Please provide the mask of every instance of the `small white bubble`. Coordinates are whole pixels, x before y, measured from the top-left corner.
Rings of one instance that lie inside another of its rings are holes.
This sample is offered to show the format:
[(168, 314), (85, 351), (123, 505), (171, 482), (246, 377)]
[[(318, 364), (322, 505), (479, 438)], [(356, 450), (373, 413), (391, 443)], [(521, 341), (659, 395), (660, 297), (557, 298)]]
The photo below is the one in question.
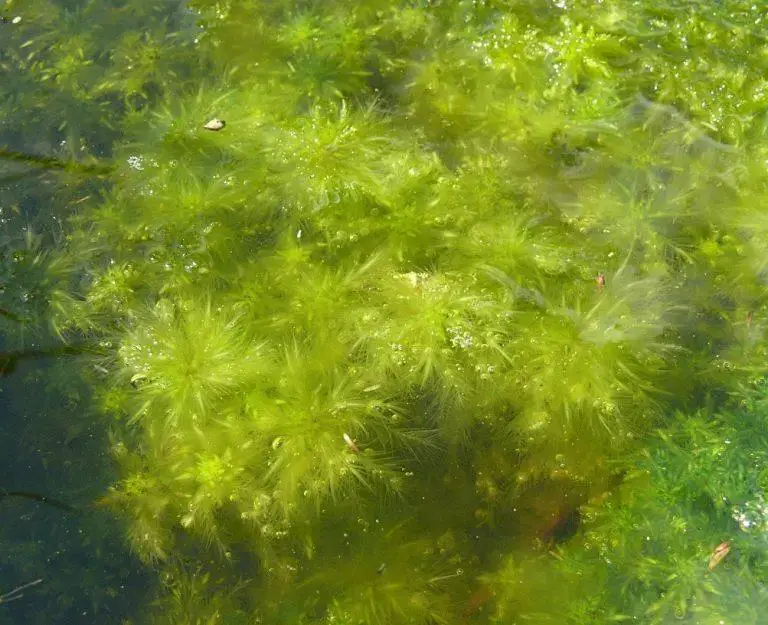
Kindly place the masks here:
[(129, 166), (133, 169), (140, 171), (144, 169), (143, 162), (142, 158), (137, 155), (133, 155), (128, 157), (127, 162)]

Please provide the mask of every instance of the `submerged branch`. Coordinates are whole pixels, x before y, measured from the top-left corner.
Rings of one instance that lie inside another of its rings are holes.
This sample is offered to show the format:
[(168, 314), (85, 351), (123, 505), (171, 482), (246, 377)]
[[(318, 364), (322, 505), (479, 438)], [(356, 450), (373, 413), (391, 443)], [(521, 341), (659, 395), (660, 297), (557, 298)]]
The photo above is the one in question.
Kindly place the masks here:
[(23, 323), (24, 319), (18, 315), (7, 310), (0, 308), (0, 317), (4, 317), (18, 323)]
[(100, 162), (84, 163), (72, 160), (64, 160), (57, 157), (37, 155), (9, 149), (4, 147), (0, 147), (0, 159), (3, 159), (20, 163), (30, 166), (93, 175), (106, 175), (114, 172), (114, 166)]
[(0, 604), (7, 603), (11, 601), (19, 599), (23, 597), (22, 591), (39, 584), (43, 582), (43, 578), (39, 578), (33, 581), (16, 587), (6, 593), (0, 595)]
[(7, 497), (12, 497), (23, 498), (35, 501), (72, 513), (78, 512), (77, 508), (65, 502), (42, 494), (30, 491), (10, 491), (0, 490), (0, 499)]
[(39, 349), (31, 349), (6, 352), (0, 352), (0, 377), (13, 373), (19, 361), (33, 359), (55, 357), (65, 355), (74, 355), (81, 354), (89, 350), (90, 346), (86, 344), (78, 344), (74, 345), (64, 345), (51, 348)]

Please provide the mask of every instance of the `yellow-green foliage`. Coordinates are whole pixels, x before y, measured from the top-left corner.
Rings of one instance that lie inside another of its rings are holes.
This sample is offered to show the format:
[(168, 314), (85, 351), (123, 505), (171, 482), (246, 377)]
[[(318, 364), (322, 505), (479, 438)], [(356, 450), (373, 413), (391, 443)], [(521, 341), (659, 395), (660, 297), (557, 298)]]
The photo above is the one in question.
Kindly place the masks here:
[(163, 299), (155, 307), (149, 319), (134, 319), (119, 352), (119, 358), (132, 384), (140, 390), (135, 418), (157, 420), (171, 427), (180, 424), (204, 424), (219, 413), (233, 397), (260, 383), (266, 365), (262, 346), (257, 341), (257, 337), (249, 336), (244, 315), (213, 309), (212, 303), (194, 304), (185, 301), (175, 305)]
[[(83, 244), (98, 250), (105, 269), (90, 263), (92, 311), (115, 318), (116, 385), (134, 384), (122, 408), (140, 434), (126, 456), (124, 476), (110, 496), (134, 520), (130, 534), (139, 552), (162, 560), (179, 547), (176, 533), (189, 532), (228, 551), (253, 552), (282, 571), (301, 549), (309, 562), (329, 539), (311, 528), (328, 514), (368, 518), (395, 494), (403, 501), (428, 497), (426, 476), (458, 453), (476, 484), (475, 519), (490, 526), (540, 479), (588, 480), (590, 463), (579, 457), (592, 443), (596, 462), (663, 420), (666, 406), (688, 404), (690, 374), (727, 383), (717, 359), (731, 357), (736, 368), (752, 369), (756, 352), (745, 353), (743, 331), (717, 327), (720, 348), (705, 348), (696, 328), (717, 297), (726, 297), (725, 318), (761, 306), (756, 250), (745, 232), (760, 230), (745, 213), (737, 229), (719, 213), (724, 205), (743, 206), (737, 185), (746, 157), (724, 143), (732, 126), (713, 138), (692, 110), (656, 102), (636, 72), (646, 53), (624, 29), (630, 17), (614, 6), (586, 24), (578, 7), (560, 20), (507, 7), (473, 13), (467, 4), (442, 9), (335, 5), (330, 11), (241, 3), (202, 10), (201, 49), (222, 72), (192, 92), (170, 91), (149, 117), (133, 112), (118, 181)], [(328, 619), (346, 622), (449, 622), (455, 612), (429, 585), (406, 581), (409, 558), (395, 553), (385, 576), (359, 574), (355, 558), (342, 565), (352, 571), (341, 594), (321, 590)], [(722, 294), (701, 289), (702, 280), (726, 257), (731, 278)], [(495, 460), (472, 458), (480, 427)], [(527, 470), (516, 479), (500, 452), (508, 449)], [(225, 117), (228, 125), (216, 134), (201, 128), (213, 116)], [(473, 478), (473, 465), (488, 472)]]
[[(59, 8), (44, 18), (15, 32), (3, 64), (19, 63), (19, 102), (32, 102), (32, 84), (47, 84), (46, 96), (29, 108), (36, 124), (54, 141), (43, 111), (56, 112), (73, 150), (101, 124), (116, 136), (100, 194), (75, 205), (59, 273), (78, 278), (52, 289), (59, 326), (100, 340), (98, 403), (112, 428), (119, 477), (103, 500), (120, 512), (137, 555), (169, 575), (164, 622), (227, 622), (224, 613), (276, 623), (453, 623), (487, 614), (467, 589), (481, 579), (497, 593), (496, 621), (512, 623), (524, 613), (564, 616), (541, 608), (549, 583), (547, 558), (508, 551), (563, 540), (576, 530), (567, 523), (597, 486), (611, 483), (608, 466), (667, 423), (674, 410), (693, 410), (737, 391), (742, 375), (757, 380), (764, 374), (766, 246), (765, 45), (744, 1), (730, 0), (705, 9), (700, 3), (477, 1), (194, 1), (142, 31), (122, 32), (90, 2), (77, 12)], [(561, 622), (588, 623), (595, 613), (620, 620), (620, 608), (599, 612), (604, 596), (595, 592)], [(114, 9), (140, 21), (155, 14), (139, 2)], [(89, 125), (78, 128), (67, 98), (87, 104)], [(236, 597), (217, 600), (213, 587), (242, 581)], [(606, 579), (597, 565), (582, 577), (579, 592)], [(87, 35), (91, 24), (115, 43), (104, 51)], [(569, 571), (563, 568), (554, 600), (564, 600)], [(192, 558), (205, 570), (198, 580), (181, 565)], [(216, 132), (202, 127), (214, 117), (227, 122)], [(21, 105), (10, 103), (1, 111), (18, 116)]]

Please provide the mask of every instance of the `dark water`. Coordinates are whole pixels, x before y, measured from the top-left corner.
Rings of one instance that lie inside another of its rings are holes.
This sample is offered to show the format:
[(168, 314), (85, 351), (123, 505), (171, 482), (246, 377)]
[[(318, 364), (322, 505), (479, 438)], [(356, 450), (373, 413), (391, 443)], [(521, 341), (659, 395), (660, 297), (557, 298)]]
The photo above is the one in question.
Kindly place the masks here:
[[(0, 412), (3, 421), (0, 436), (0, 544), (0, 623), (120, 623), (137, 615), (136, 607), (148, 601), (152, 578), (126, 548), (123, 529), (110, 512), (95, 505), (115, 476), (109, 452), (108, 423), (92, 409), (91, 390), (82, 375), (89, 370), (78, 347), (87, 337), (70, 335), (64, 344), (47, 317), (48, 306), (56, 302), (51, 283), (61, 278), (74, 286), (81, 278), (68, 267), (53, 268), (52, 256), (64, 243), (67, 218), (83, 203), (106, 189), (102, 174), (111, 169), (94, 163), (94, 159), (107, 159), (120, 132), (106, 121), (124, 115), (126, 103), (92, 93), (101, 74), (87, 70), (103, 64), (114, 33), (153, 31), (158, 25), (175, 32), (184, 20), (182, 9), (171, 3), (131, 8), (124, 3), (27, 2), (1, 6), (0, 47), (3, 80), (0, 122), (0, 307), (2, 311), (0, 338)], [(67, 72), (81, 73), (69, 86), (51, 84), (43, 75), (55, 82)]]

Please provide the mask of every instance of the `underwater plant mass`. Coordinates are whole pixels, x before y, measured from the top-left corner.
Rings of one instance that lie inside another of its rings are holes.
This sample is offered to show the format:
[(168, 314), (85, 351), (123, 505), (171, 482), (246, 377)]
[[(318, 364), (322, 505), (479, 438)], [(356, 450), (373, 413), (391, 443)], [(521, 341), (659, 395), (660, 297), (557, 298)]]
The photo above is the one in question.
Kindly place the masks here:
[(0, 532), (8, 559), (0, 574), (0, 622), (31, 623), (393, 625), (670, 623), (762, 623), (768, 606), (768, 393), (766, 363), (768, 315), (768, 79), (767, 6), (739, 0), (601, 0), (195, 0), (161, 3), (137, 0), (6, 0), (0, 12), (0, 391), (4, 412)]

